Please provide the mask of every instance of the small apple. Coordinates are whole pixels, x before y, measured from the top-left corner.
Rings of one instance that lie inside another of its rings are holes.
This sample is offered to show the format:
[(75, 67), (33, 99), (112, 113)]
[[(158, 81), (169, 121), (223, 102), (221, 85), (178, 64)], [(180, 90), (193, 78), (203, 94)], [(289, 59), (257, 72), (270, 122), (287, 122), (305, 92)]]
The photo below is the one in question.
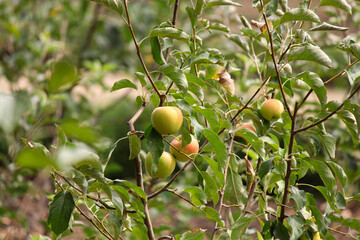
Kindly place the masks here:
[(280, 118), (281, 115), (284, 110), (284, 108), (283, 103), (276, 99), (268, 99), (270, 100), (266, 100), (261, 106), (260, 111), (262, 115), (266, 120), (271, 121), (275, 121)]
[(320, 233), (318, 232), (316, 232), (313, 237), (313, 240), (322, 240), (320, 236)]
[(245, 123), (243, 124), (237, 124), (235, 130), (235, 136), (239, 137), (243, 137), (239, 131), (239, 130), (244, 129), (245, 129), (245, 128), (250, 130), (254, 132), (255, 134), (257, 133), (255, 127), (254, 128), (253, 124), (249, 123)]
[(164, 151), (160, 157), (159, 162), (157, 165), (157, 171), (153, 174), (151, 174), (152, 160), (152, 156), (150, 152), (146, 155), (145, 162), (145, 166), (148, 173), (151, 177), (163, 179), (167, 177), (173, 172), (175, 168), (176, 162), (175, 158), (169, 153)]
[(159, 107), (155, 108), (153, 112), (152, 111), (151, 120), (152, 124), (156, 131), (162, 135), (174, 134), (178, 132), (182, 125), (183, 119), (183, 115), (180, 109), (176, 107), (170, 106), (162, 106), (164, 107)]
[(199, 144), (197, 140), (192, 134), (191, 137), (191, 142), (182, 148), (181, 149), (182, 143), (182, 139), (181, 141), (182, 136), (180, 135), (173, 139), (171, 143), (175, 148), (174, 149), (171, 145), (170, 148), (170, 152), (175, 158), (177, 160), (181, 162), (187, 162), (189, 159), (185, 156), (177, 151), (176, 149), (180, 150), (181, 151), (187, 155), (193, 158), (195, 157), (199, 150)]

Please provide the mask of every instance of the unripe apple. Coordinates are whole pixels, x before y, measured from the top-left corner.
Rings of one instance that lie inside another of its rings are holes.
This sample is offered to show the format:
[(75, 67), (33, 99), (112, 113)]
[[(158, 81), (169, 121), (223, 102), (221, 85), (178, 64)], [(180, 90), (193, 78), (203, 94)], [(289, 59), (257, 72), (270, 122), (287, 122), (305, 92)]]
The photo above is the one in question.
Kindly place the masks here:
[(245, 129), (245, 128), (250, 130), (254, 132), (255, 134), (257, 133), (255, 127), (254, 128), (253, 124), (249, 123), (245, 123), (243, 124), (237, 124), (235, 130), (235, 136), (239, 137), (243, 137), (239, 131), (239, 130), (244, 129)]
[(176, 161), (173, 156), (169, 153), (167, 152), (163, 152), (161, 156), (157, 165), (157, 171), (153, 174), (151, 174), (152, 160), (152, 156), (150, 152), (146, 155), (145, 162), (145, 166), (147, 171), (150, 176), (156, 178), (160, 178), (162, 179), (167, 177), (174, 171), (176, 163)]
[(320, 233), (318, 232), (316, 232), (313, 237), (313, 240), (322, 240), (320, 237)]
[(183, 115), (180, 109), (176, 107), (170, 106), (162, 106), (164, 107), (159, 107), (155, 108), (152, 114), (151, 118), (152, 124), (156, 131), (162, 135), (174, 134), (178, 132), (182, 125), (183, 119)]
[(261, 106), (260, 112), (265, 119), (271, 121), (275, 121), (280, 118), (281, 115), (284, 110), (283, 103), (276, 99), (268, 99), (270, 100), (266, 100)]
[(193, 158), (195, 157), (199, 150), (199, 144), (197, 140), (192, 134), (191, 137), (191, 142), (182, 148), (181, 149), (182, 143), (182, 136), (180, 135), (173, 139), (171, 143), (175, 148), (174, 149), (171, 145), (170, 148), (170, 152), (175, 158), (177, 160), (181, 162), (186, 162), (190, 159), (185, 156), (177, 151), (176, 149), (178, 149), (180, 151)]

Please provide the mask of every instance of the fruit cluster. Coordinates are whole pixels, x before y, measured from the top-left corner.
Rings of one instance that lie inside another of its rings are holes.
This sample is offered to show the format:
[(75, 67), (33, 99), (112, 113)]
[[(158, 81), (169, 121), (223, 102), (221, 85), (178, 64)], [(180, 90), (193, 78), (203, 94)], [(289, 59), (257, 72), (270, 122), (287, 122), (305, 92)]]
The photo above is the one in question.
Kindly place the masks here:
[[(167, 178), (174, 170), (176, 165), (176, 161), (185, 162), (195, 157), (199, 150), (199, 144), (197, 139), (192, 134), (190, 143), (182, 147), (182, 136), (180, 135), (172, 140), (170, 147), (170, 153), (164, 151), (160, 157), (157, 167), (157, 171), (153, 173), (151, 171), (153, 159), (151, 153), (148, 153), (145, 159), (145, 163), (146, 169), (150, 176), (157, 178)], [(183, 121), (183, 114), (179, 108), (171, 106), (156, 107), (151, 116), (151, 121), (154, 128), (160, 135), (167, 135), (176, 134), (181, 128)], [(283, 105), (278, 99), (268, 99), (261, 106), (260, 111), (264, 119), (271, 121), (279, 119), (284, 109)], [(242, 129), (248, 129), (256, 133), (255, 127), (250, 123), (246, 123), (241, 125), (236, 125), (235, 134), (238, 137), (243, 137), (240, 131)]]
[[(175, 170), (176, 160), (181, 162), (185, 162), (189, 160), (189, 157), (193, 158), (197, 154), (199, 150), (199, 144), (196, 138), (191, 135), (191, 142), (188, 144), (182, 147), (182, 137), (183, 136), (179, 135), (172, 140), (170, 148), (170, 153), (164, 151), (160, 157), (159, 161), (157, 165), (157, 171), (152, 174), (151, 172), (152, 160), (152, 156), (149, 152), (146, 157), (145, 162), (146, 169), (150, 176), (157, 178), (166, 178)], [(152, 124), (155, 130), (162, 135), (167, 135), (176, 134), (180, 129), (182, 125), (183, 120), (183, 116), (181, 111), (179, 108), (171, 106), (166, 106), (162, 107), (157, 107), (153, 112), (151, 118)]]

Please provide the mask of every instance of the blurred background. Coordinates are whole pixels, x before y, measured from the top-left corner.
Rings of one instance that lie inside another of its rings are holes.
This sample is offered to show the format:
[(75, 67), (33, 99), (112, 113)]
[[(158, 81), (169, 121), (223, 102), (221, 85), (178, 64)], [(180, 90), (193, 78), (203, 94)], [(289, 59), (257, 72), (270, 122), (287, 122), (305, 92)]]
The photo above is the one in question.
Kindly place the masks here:
[[(52, 182), (46, 173), (28, 169), (19, 169), (13, 162), (27, 140), (39, 142), (50, 149), (56, 140), (57, 132), (55, 124), (62, 126), (66, 134), (79, 143), (87, 145), (96, 151), (102, 158), (106, 158), (110, 150), (118, 139), (125, 137), (128, 131), (127, 122), (141, 103), (136, 90), (125, 89), (111, 93), (110, 90), (114, 82), (124, 78), (137, 82), (137, 78), (133, 73), (142, 71), (128, 28), (116, 14), (102, 6), (92, 2), (79, 0), (75, 1), (26, 0), (0, 1), (0, 239), (26, 239), (30, 234), (47, 233), (48, 196), (53, 190)], [(352, 16), (333, 8), (320, 8), (320, 16), (323, 21), (349, 28), (345, 32), (318, 32), (311, 35), (322, 46), (333, 62), (333, 68), (329, 69), (322, 66), (312, 65), (305, 68), (315, 71), (324, 79), (330, 78), (347, 66), (348, 58), (347, 54), (334, 50), (333, 46), (348, 35), (358, 41), (360, 37), (360, 5), (352, 2), (353, 9)], [(237, 95), (246, 98), (257, 77), (256, 67), (246, 52), (239, 48), (234, 51), (234, 44), (226, 38), (226, 33), (220, 31), (204, 32), (201, 35), (205, 47), (216, 48), (222, 52), (227, 60), (237, 67), (231, 74), (235, 80)], [(168, 9), (173, 0), (129, 1), (130, 13), (138, 41), (145, 38), (154, 26), (172, 19), (172, 12)], [(216, 12), (209, 10), (203, 13), (204, 17), (214, 22), (219, 22), (230, 26), (229, 33), (239, 33), (242, 26), (239, 16), (244, 16), (249, 20), (259, 21), (258, 10), (253, 7), (250, 1), (239, 1), (243, 8), (227, 7), (217, 8)], [(337, 157), (345, 168), (351, 182), (350, 191), (357, 193), (360, 188), (359, 151), (352, 150), (351, 137), (344, 131), (331, 133), (342, 137), (338, 145), (341, 149)], [(113, 179), (132, 179), (134, 175), (133, 163), (128, 161), (129, 153), (128, 141), (119, 141), (105, 171), (106, 177)], [(57, 76), (49, 73), (57, 67), (75, 81), (64, 89), (48, 86), (48, 78)], [(330, 100), (342, 100), (346, 95), (349, 84), (345, 75), (330, 86)], [(191, 28), (185, 9), (189, 1), (180, 1), (177, 25), (189, 33)], [(145, 41), (141, 48), (146, 63), (150, 70), (155, 70), (158, 66), (153, 60), (149, 43)], [(148, 127), (152, 105), (136, 123), (136, 128), (144, 130)], [(354, 204), (347, 211), (350, 216), (360, 216), (358, 205)], [(309, 174), (303, 181), (320, 181), (317, 176)], [(301, 72), (305, 65), (300, 63), (293, 67), (293, 72)], [(301, 1), (290, 0), (290, 6), (297, 6)], [(179, 217), (184, 219), (189, 218), (185, 209)], [(61, 66), (54, 66), (54, 61), (62, 59)], [(311, 6), (318, 6), (319, 0), (314, 0)], [(187, 226), (179, 226), (178, 231), (182, 231)], [(334, 126), (339, 123), (330, 121)]]

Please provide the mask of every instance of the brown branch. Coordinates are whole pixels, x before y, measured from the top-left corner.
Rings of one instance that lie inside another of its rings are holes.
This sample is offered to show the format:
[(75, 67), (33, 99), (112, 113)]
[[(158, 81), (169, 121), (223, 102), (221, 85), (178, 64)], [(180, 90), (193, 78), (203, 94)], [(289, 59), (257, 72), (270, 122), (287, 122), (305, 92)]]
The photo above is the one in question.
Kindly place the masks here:
[[(230, 142), (228, 148), (228, 155), (227, 160), (224, 171), (224, 175), (223, 184), (224, 184), (220, 192), (220, 197), (218, 206), (218, 211), (221, 215), (221, 211), (223, 206), (223, 202), (226, 185), (226, 180), (229, 167), (232, 150), (233, 146), (234, 138), (234, 133), (230, 134)], [(218, 224), (219, 223), (215, 222), (214, 229), (212, 233), (211, 240), (213, 240), (218, 229)]]
[(193, 206), (193, 207), (197, 208), (199, 207), (195, 205), (189, 200), (179, 194), (174, 190), (170, 189), (166, 189), (165, 191), (173, 193), (175, 195), (181, 199), (187, 202)]
[(334, 232), (341, 234), (346, 237), (348, 237), (354, 239), (359, 239), (354, 236), (348, 233), (342, 232), (336, 229), (329, 227), (328, 228), (328, 229)]
[(265, 21), (266, 26), (269, 37), (270, 47), (270, 54), (272, 58), (276, 73), (281, 93), (284, 103), (285, 106), (290, 117), (292, 117), (292, 112), (291, 114), (290, 108), (287, 102), (283, 86), (281, 82), (281, 78), (275, 57), (274, 48), (273, 44), (272, 33), (270, 30), (266, 15), (264, 11), (264, 7), (263, 0), (260, 0), (260, 2), (262, 9), (262, 14)]
[(299, 129), (294, 131), (294, 134), (301, 133), (299, 132), (305, 131), (317, 125), (318, 125), (327, 120), (339, 111), (344, 105), (346, 100), (348, 100), (352, 98), (360, 89), (360, 83), (357, 88), (351, 93), (349, 97), (345, 99), (341, 105), (327, 116), (320, 120), (310, 125)]
[[(153, 230), (152, 224), (148, 207), (148, 200), (143, 198), (141, 198), (144, 207), (144, 211), (145, 217), (144, 222), (147, 227), (148, 231), (147, 233), (150, 240), (155, 240), (155, 236)], [(137, 186), (141, 187), (145, 192), (145, 190), (143, 181), (142, 166), (142, 162), (139, 154), (134, 160), (136, 177)], [(128, 122), (128, 127), (131, 132), (135, 132), (136, 131), (134, 125), (137, 120), (142, 114), (144, 111), (146, 107), (146, 103), (143, 103), (143, 104)]]
[(135, 45), (138, 57), (144, 70), (146, 75), (150, 82), (153, 88), (161, 100), (161, 94), (157, 88), (146, 66), (141, 53), (139, 44), (138, 43), (136, 39), (135, 35), (131, 22), (129, 14), (127, 2), (129, 0), (123, 0), (127, 21), (126, 23), (130, 31), (134, 44)]

